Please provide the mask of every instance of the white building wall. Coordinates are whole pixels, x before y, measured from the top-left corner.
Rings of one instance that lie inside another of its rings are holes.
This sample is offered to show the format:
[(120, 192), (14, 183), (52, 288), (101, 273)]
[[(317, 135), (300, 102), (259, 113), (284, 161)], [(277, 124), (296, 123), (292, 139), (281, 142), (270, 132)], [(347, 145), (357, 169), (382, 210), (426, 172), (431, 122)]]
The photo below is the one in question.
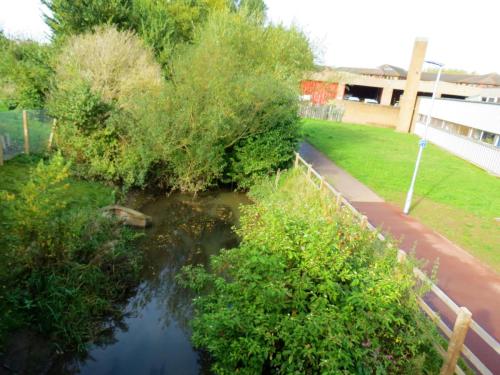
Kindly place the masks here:
[[(496, 141), (500, 133), (500, 105), (453, 100), (436, 100), (433, 111), (432, 117), (450, 122), (485, 131), (497, 134)], [(488, 171), (493, 174), (500, 176), (500, 148), (493, 145), (488, 144), (463, 136), (456, 134), (452, 134), (444, 129), (428, 126), (427, 137), (429, 141), (470, 162)], [(422, 98), (420, 104), (418, 111), (419, 114), (427, 115), (429, 111), (431, 100), (427, 98)], [(424, 136), (425, 126), (417, 116), (417, 121), (415, 125), (414, 132), (420, 136)]]
[[(436, 99), (432, 117), (487, 131), (493, 133), (500, 134), (500, 105), (497, 104), (445, 99)], [(419, 113), (426, 115), (429, 111), (431, 99), (422, 97), (420, 101)]]

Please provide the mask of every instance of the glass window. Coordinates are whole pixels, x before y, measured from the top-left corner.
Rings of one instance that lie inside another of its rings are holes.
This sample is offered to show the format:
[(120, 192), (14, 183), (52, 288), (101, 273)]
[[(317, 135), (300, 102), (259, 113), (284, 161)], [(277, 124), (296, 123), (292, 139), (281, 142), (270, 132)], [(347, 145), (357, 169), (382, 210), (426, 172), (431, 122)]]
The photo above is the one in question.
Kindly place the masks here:
[(484, 130), (481, 139), (481, 141), (489, 144), (494, 144), (495, 139), (495, 135), (494, 133), (484, 132)]
[(477, 129), (473, 129), (471, 136), (474, 140), (480, 140), (482, 132), (481, 130)]

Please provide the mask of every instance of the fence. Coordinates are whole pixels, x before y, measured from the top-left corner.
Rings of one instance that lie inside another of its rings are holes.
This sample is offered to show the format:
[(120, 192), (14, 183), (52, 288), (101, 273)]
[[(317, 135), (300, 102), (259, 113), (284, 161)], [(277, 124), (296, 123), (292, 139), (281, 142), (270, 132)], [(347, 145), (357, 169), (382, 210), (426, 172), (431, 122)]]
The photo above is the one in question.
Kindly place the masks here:
[(342, 108), (337, 107), (333, 105), (319, 105), (305, 104), (301, 104), (299, 111), (299, 115), (304, 118), (310, 118), (324, 120), (328, 120), (340, 122), (342, 119), (344, 112)]
[[(461, 158), (466, 160), (487, 171), (495, 175), (500, 176), (500, 148), (493, 145), (485, 144), (467, 137), (457, 134), (453, 134), (441, 129), (429, 126), (427, 130), (427, 137), (429, 141), (452, 153)], [(415, 125), (414, 133), (423, 137), (426, 132), (423, 122), (417, 121)]]
[(0, 112), (0, 165), (2, 165), (4, 160), (8, 160), (22, 153), (27, 154), (33, 153), (37, 154), (45, 152), (51, 145), (55, 121), (51, 118), (42, 110), (25, 110), (21, 112), (19, 111)]
[[(453, 330), (450, 329), (440, 317), (420, 296), (418, 302), (421, 308), (436, 324), (443, 334), (448, 340), (448, 347), (446, 351), (436, 342), (436, 349), (442, 355), (444, 362), (441, 370), (440, 375), (450, 375), (454, 373), (461, 375), (466, 373), (456, 364), (461, 354), (480, 374), (487, 375), (493, 375), (492, 371), (490, 371), (464, 343), (469, 328), (476, 333), (495, 353), (500, 354), (500, 344), (479, 325), (472, 318), (471, 312), (466, 307), (460, 307), (455, 303), (418, 268), (414, 268), (413, 271), (415, 276), (420, 280), (430, 286), (430, 291), (445, 305), (456, 314), (456, 318)], [(332, 186), (297, 153), (295, 153), (295, 167), (299, 168), (302, 163), (306, 168), (306, 175), (310, 182), (321, 190), (325, 189), (335, 196), (337, 206), (341, 209), (348, 209), (359, 222), (362, 227), (367, 228), (372, 231), (378, 230), (370, 223), (365, 215), (363, 215), (353, 206)], [(403, 250), (399, 249), (398, 254), (398, 261), (402, 262), (406, 260), (406, 254)], [(377, 236), (382, 242), (386, 240), (385, 236), (378, 231)]]

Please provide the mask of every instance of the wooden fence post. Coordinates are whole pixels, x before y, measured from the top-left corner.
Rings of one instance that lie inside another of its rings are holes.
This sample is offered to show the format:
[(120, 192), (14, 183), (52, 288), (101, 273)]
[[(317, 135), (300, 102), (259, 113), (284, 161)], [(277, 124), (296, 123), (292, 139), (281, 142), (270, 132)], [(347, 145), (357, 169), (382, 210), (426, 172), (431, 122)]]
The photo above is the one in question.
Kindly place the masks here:
[(337, 208), (338, 209), (342, 208), (341, 207), (342, 199), (342, 195), (340, 192), (337, 196), (336, 202)]
[(362, 229), (366, 229), (368, 224), (367, 216), (365, 215), (364, 214), (361, 218), (361, 220), (360, 224)]
[(27, 111), (25, 110), (23, 110), (22, 115), (23, 122), (24, 142), (24, 150), (25, 154), (29, 155), (30, 151), (29, 134), (28, 124)]
[(274, 188), (275, 186), (275, 190), (277, 190), (280, 177), (280, 169), (278, 169), (276, 174)]
[(397, 258), (398, 263), (404, 263), (406, 261), (407, 257), (406, 253), (403, 251), (398, 249)]
[(47, 150), (50, 151), (52, 147), (53, 140), (55, 129), (57, 124), (57, 120), (55, 118), (53, 121), (53, 125), (51, 129), (47, 146)]
[(322, 175), (320, 179), (320, 184), (319, 189), (322, 190), (323, 190), (324, 186), (324, 178)]
[(312, 164), (307, 164), (308, 168), (307, 173), (307, 178), (310, 179), (311, 179), (312, 169)]
[(0, 135), (0, 165), (1, 167), (4, 163), (4, 156), (3, 151), (4, 147), (4, 143), (6, 143), (6, 141), (4, 139), (3, 135)]
[(294, 165), (295, 168), (297, 168), (299, 164), (299, 153), (296, 152), (295, 154), (296, 154)]
[(472, 320), (472, 314), (466, 307), (461, 307), (456, 319), (454, 326), (453, 331), (448, 344), (448, 348), (445, 360), (440, 372), (440, 375), (451, 375), (455, 373), (456, 365), (462, 349), (466, 335)]

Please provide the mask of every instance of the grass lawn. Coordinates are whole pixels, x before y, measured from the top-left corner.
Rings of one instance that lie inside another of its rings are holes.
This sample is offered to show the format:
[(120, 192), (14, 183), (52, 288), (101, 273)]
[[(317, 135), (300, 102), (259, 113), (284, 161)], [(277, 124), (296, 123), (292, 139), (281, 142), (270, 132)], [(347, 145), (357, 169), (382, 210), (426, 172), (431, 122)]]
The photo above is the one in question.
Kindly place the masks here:
[[(99, 208), (114, 203), (115, 199), (115, 194), (113, 189), (96, 182), (89, 182), (76, 179), (70, 179), (70, 188), (64, 193), (69, 195), (70, 204), (79, 207), (94, 207)], [(18, 186), (29, 179), (30, 171), (41, 159), (36, 156), (28, 156), (22, 155), (5, 162), (3, 166), (0, 166), (0, 190), (5, 190), (12, 193), (16, 193)]]
[[(461, 246), (496, 270), (500, 272), (500, 223), (494, 219), (500, 217), (500, 179), (490, 175), (481, 169), (433, 145), (428, 145), (424, 152), (415, 189), (411, 214), (427, 225)], [(303, 128), (306, 139), (336, 163), (375, 191), (387, 201), (403, 207), (418, 151), (418, 137), (413, 135), (398, 133), (390, 129), (317, 120), (304, 120)]]

